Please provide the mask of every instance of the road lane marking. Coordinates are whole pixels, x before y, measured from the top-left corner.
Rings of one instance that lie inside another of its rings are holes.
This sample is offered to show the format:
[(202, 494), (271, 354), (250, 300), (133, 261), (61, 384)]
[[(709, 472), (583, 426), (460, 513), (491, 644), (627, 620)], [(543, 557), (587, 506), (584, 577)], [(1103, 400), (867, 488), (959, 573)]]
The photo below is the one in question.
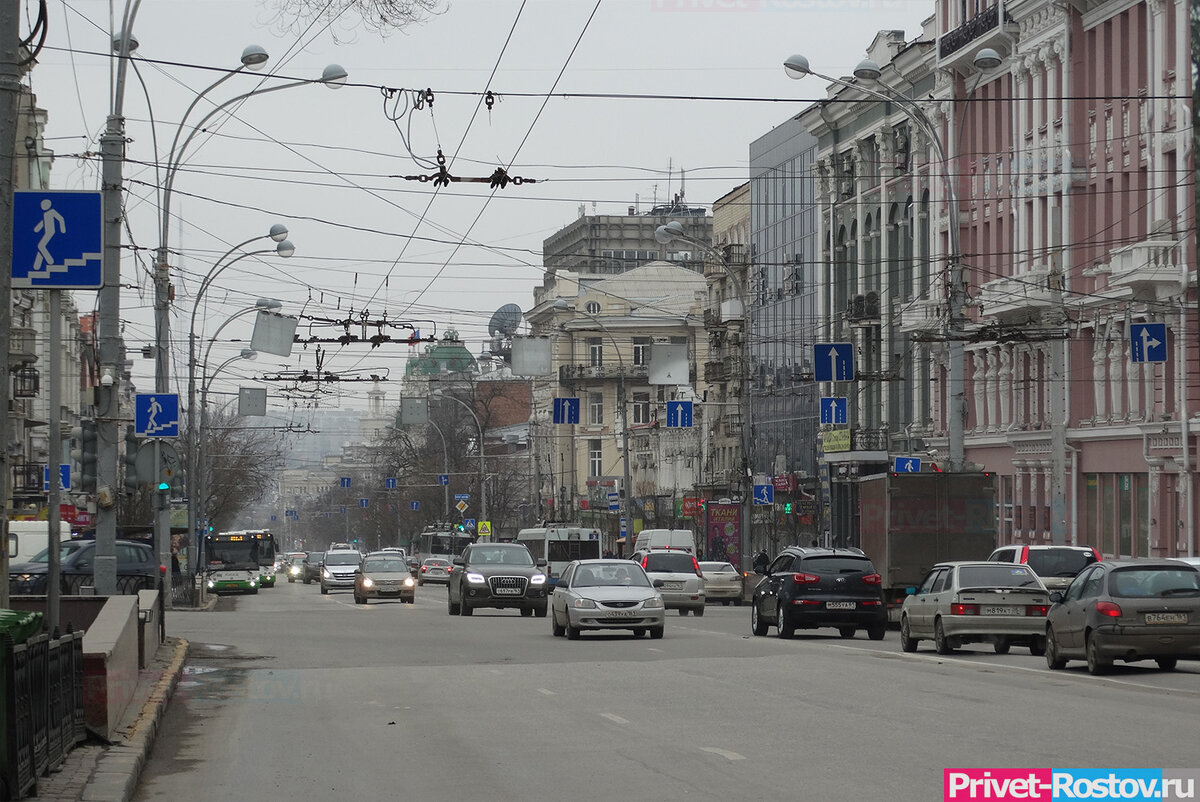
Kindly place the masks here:
[(553, 696), (557, 694), (550, 690), (543, 688), (537, 688), (537, 692), (547, 696)]
[(612, 713), (602, 712), (599, 715), (617, 724), (625, 725), (629, 723), (628, 720)]
[(700, 747), (700, 751), (711, 753), (725, 758), (731, 761), (744, 760), (746, 757), (738, 753), (714, 747)]

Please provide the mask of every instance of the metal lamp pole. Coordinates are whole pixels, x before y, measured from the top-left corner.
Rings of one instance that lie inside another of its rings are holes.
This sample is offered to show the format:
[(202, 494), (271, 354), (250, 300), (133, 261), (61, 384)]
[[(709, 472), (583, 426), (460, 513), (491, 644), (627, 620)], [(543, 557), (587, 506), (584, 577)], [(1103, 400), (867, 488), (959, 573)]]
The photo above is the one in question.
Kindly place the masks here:
[(488, 520), (488, 515), (484, 442), (484, 431), (480, 419), (470, 405), (455, 396), (446, 394), (439, 390), (434, 390), (431, 395), (436, 398), (449, 399), (454, 401), (466, 409), (477, 424), (479, 436), (479, 471), (481, 502), (480, 520)]
[[(449, 467), (448, 447), (446, 439), (441, 429), (431, 419), (427, 421), (437, 432), (442, 441), (444, 454), (444, 471), (447, 476), (450, 474)], [(450, 496), (448, 483), (443, 486), (444, 498), (444, 520), (448, 523), (450, 519), (449, 504)]]

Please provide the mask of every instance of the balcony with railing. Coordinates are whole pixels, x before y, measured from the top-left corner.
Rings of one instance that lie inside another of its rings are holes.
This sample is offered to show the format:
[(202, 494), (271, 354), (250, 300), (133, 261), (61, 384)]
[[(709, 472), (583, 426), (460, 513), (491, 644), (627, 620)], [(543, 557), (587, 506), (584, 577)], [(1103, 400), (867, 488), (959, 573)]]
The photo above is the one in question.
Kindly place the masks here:
[(1062, 293), (1053, 283), (1061, 281), (1060, 275), (1049, 265), (1038, 265), (1027, 271), (1015, 276), (997, 279), (982, 285), (979, 298), (983, 313), (994, 318), (1003, 318), (1012, 316), (1027, 317), (1029, 312), (1039, 312), (1055, 304), (1055, 296)]
[(946, 313), (946, 306), (942, 301), (934, 299), (916, 299), (903, 302), (900, 308), (900, 330), (905, 333), (930, 332), (939, 331), (944, 325)]
[(973, 45), (969, 52), (973, 53), (984, 47), (991, 46), (990, 42), (1000, 31), (1002, 12), (1002, 6), (998, 3), (987, 8), (941, 36), (938, 41), (938, 56), (942, 60), (952, 59), (969, 45)]
[(44, 478), (45, 464), (21, 461), (13, 463), (12, 472), (12, 496), (22, 498), (39, 497), (44, 495)]
[(648, 368), (644, 365), (626, 365), (622, 366), (618, 364), (596, 365), (561, 365), (559, 371), (559, 383), (571, 383), (581, 381), (604, 380), (615, 380), (623, 377), (630, 380), (644, 379), (648, 378)]
[(1174, 297), (1178, 292), (1186, 272), (1181, 266), (1182, 250), (1180, 242), (1169, 238), (1154, 237), (1110, 251), (1108, 264), (1098, 265), (1095, 272), (1108, 274), (1109, 286), (1129, 288), (1137, 294), (1148, 294), (1156, 298)]

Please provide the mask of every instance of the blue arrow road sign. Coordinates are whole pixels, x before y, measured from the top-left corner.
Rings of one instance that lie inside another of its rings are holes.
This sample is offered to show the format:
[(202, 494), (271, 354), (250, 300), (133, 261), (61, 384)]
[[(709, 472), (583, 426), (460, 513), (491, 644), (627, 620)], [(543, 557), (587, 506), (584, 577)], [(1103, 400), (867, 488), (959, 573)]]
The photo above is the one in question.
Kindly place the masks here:
[(814, 350), (814, 377), (816, 381), (854, 381), (853, 347), (851, 343), (821, 343), (813, 346)]
[(848, 399), (844, 397), (822, 397), (820, 404), (820, 424), (848, 424)]
[(898, 473), (916, 473), (921, 471), (922, 462), (920, 458), (906, 457), (896, 457), (894, 461), (893, 472)]
[(360, 508), (365, 508), (369, 507), (369, 498), (360, 498), (359, 501)]
[(669, 401), (667, 404), (667, 428), (691, 428), (693, 424), (693, 403), (690, 401)]
[(352, 480), (351, 477), (340, 477), (340, 488), (350, 488), (352, 484)]
[(766, 484), (764, 485), (755, 485), (753, 492), (753, 503), (756, 505), (774, 505), (774, 488), (773, 484)]
[(101, 193), (94, 191), (19, 191), (14, 193), (11, 283), (13, 288), (97, 289), (102, 287), (103, 225)]
[(273, 514), (269, 516), (270, 523), (271, 522), (276, 522), (277, 520), (277, 516)]
[(578, 424), (580, 421), (580, 398), (566, 397), (559, 398), (557, 397), (553, 399), (553, 424)]
[(410, 502), (410, 510), (415, 511), (419, 511), (420, 507), (420, 502), (415, 500)]
[[(60, 490), (65, 490), (69, 491), (71, 487), (70, 481), (71, 477), (69, 464), (60, 464)], [(43, 471), (43, 490), (48, 493), (50, 489), (49, 480), (49, 468), (45, 467)]]
[(1129, 326), (1131, 349), (1131, 359), (1132, 363), (1153, 362), (1165, 362), (1167, 358), (1167, 335), (1165, 323), (1134, 323)]
[(393, 477), (386, 477), (385, 480), (385, 485), (386, 489), (396, 489), (397, 485), (397, 480)]
[(439, 484), (442, 486), (448, 486), (449, 482), (449, 474), (441, 474), (438, 478)]
[(177, 394), (153, 393), (151, 394), (136, 394), (135, 399), (135, 431), (137, 435), (148, 437), (179, 437), (179, 398)]

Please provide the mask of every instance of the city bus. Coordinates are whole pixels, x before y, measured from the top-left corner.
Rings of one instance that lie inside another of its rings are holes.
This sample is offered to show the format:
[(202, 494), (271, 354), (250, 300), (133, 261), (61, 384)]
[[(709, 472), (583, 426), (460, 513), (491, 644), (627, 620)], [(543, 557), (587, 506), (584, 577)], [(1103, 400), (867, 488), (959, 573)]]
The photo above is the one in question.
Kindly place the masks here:
[(421, 533), (414, 538), (414, 546), (412, 559), (418, 562), (426, 557), (443, 557), (450, 560), (460, 555), (467, 545), (474, 543), (476, 539), (474, 535), (465, 531), (460, 531), (450, 524), (440, 524), (426, 527)]
[(258, 590), (260, 570), (258, 553), (260, 541), (251, 533), (239, 532), (224, 532), (205, 536), (204, 542), (206, 586), (209, 591), (216, 593), (234, 592), (256, 594)]
[(258, 540), (258, 557), (259, 571), (258, 586), (262, 588), (275, 586), (277, 571), (279, 567), (279, 553), (275, 539), (272, 533), (266, 530), (240, 530), (227, 532), (223, 534), (234, 535), (245, 535)]
[(552, 587), (556, 584), (560, 575), (569, 562), (580, 559), (597, 559), (601, 557), (601, 530), (573, 523), (555, 523), (546, 526), (519, 530), (516, 540), (526, 546), (535, 560), (543, 558), (547, 560), (549, 582)]

